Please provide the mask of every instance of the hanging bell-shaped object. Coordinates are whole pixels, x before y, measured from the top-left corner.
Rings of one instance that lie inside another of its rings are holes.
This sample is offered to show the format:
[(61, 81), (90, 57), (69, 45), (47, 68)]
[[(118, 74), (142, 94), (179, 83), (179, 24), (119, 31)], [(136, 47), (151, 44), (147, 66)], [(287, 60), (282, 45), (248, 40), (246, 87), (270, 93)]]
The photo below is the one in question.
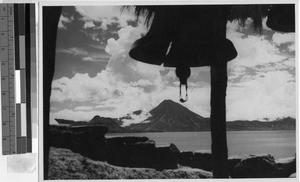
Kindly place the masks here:
[(174, 13), (175, 9), (170, 6), (164, 6), (156, 8), (158, 9), (154, 13), (154, 17), (151, 25), (149, 30), (146, 35), (142, 37), (134, 42), (131, 49), (129, 53), (130, 57), (134, 59), (142, 62), (156, 65), (160, 65), (162, 64), (168, 49), (170, 43), (173, 38), (174, 34), (174, 22), (169, 20), (173, 18), (171, 17)]
[(230, 7), (224, 6), (206, 5), (208, 6), (191, 6), (183, 7), (181, 18), (176, 22), (178, 23), (175, 38), (174, 38), (169, 51), (164, 62), (164, 66), (169, 67), (176, 67), (180, 66), (193, 67), (210, 66), (214, 64), (218, 64), (219, 58), (226, 62), (232, 60), (237, 56), (237, 52), (234, 46), (230, 40), (226, 39), (226, 28), (227, 20), (226, 18)]
[(283, 5), (279, 4), (277, 5), (272, 5), (272, 6), (269, 11), (268, 16), (267, 22), (266, 23), (268, 27), (276, 31), (289, 32), (295, 32), (295, 5), (293, 4), (287, 4)]
[[(135, 42), (129, 54), (134, 59), (147, 63), (159, 65), (163, 64), (166, 67), (176, 67), (176, 74), (180, 81), (179, 90), (181, 103), (188, 100), (187, 89), (187, 80), (191, 74), (190, 67), (209, 66), (217, 64), (221, 61), (227, 62), (235, 58), (237, 55), (236, 49), (230, 40), (226, 39), (226, 32), (227, 14), (229, 10), (228, 6), (177, 6), (173, 7), (169, 6), (164, 6), (157, 9), (151, 26), (148, 33), (143, 37)], [(181, 93), (181, 86), (185, 84), (186, 90), (186, 99), (182, 98)]]
[(164, 62), (164, 67), (179, 67), (184, 64), (188, 67), (193, 67), (210, 66), (218, 63), (218, 58), (222, 58), (222, 62), (223, 61), (227, 62), (233, 59), (237, 56), (237, 52), (232, 42), (225, 38), (219, 38), (218, 40), (210, 41), (206, 40), (190, 41), (187, 45), (182, 43), (172, 42), (169, 53), (168, 53)]

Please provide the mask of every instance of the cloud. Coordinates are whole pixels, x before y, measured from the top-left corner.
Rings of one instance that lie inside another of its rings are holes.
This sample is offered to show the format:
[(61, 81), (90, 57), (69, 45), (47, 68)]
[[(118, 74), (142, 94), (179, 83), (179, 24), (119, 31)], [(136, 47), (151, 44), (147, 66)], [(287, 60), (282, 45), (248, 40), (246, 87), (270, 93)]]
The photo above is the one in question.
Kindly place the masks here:
[(97, 22), (101, 23), (100, 27), (96, 27), (105, 30), (107, 30), (107, 26), (116, 23), (121, 27), (124, 27), (128, 25), (128, 21), (134, 21), (135, 17), (133, 13), (132, 14), (133, 9), (125, 10), (122, 12), (120, 6), (96, 6), (98, 7), (92, 6), (76, 6), (76, 11), (81, 14), (82, 18), (83, 21), (92, 22)]
[(98, 52), (94, 52), (88, 51), (82, 48), (74, 47), (71, 48), (63, 49), (57, 49), (56, 52), (61, 53), (69, 54), (75, 56), (80, 56), (82, 61), (86, 61), (101, 62), (107, 62), (110, 57), (108, 54), (104, 53), (97, 53), (100, 52), (104, 49), (101, 50), (100, 48)]
[(295, 43), (292, 43), (292, 44), (288, 46), (288, 49), (290, 52), (295, 51)]
[(258, 36), (250, 35), (244, 38), (240, 37), (236, 37), (232, 36), (229, 33), (228, 37), (233, 43), (236, 48), (238, 55), (235, 59), (229, 62), (229, 66), (236, 67), (234, 66), (239, 66), (254, 67), (258, 65), (262, 65), (268, 63), (275, 63), (280, 61), (286, 58), (286, 56), (282, 55), (277, 47), (274, 45), (269, 41), (262, 35)]
[(65, 16), (61, 15), (58, 23), (58, 28), (61, 29), (67, 29), (66, 24), (70, 23), (75, 19), (73, 17), (69, 18)]
[(107, 74), (103, 72), (102, 74), (98, 74), (97, 76), (92, 78), (87, 74), (82, 74), (78, 73), (73, 76), (75, 77), (69, 78), (65, 77), (52, 81), (52, 88), (51, 101), (61, 102), (69, 100), (74, 102), (79, 101), (77, 102), (84, 101), (94, 101), (106, 99), (112, 97), (112, 93), (114, 89), (109, 82), (113, 79), (111, 78), (106, 78)]
[(76, 111), (88, 111), (93, 110), (93, 107), (91, 106), (79, 106), (74, 109)]
[(263, 35), (252, 34), (246, 33), (239, 25), (237, 21), (233, 21), (227, 23), (227, 38), (232, 41), (238, 53), (238, 57), (228, 63), (229, 73), (229, 81), (239, 81), (244, 74), (254, 75), (258, 72), (264, 72), (273, 70), (290, 69), (294, 66), (289, 66), (283, 63), (286, 60), (295, 55), (291, 54), (287, 54), (284, 49), (280, 49), (279, 45), (290, 42), (288, 43), (292, 44), (286, 48), (291, 52), (294, 48), (293, 44), (294, 38), (294, 34), (288, 33), (276, 33), (266, 27), (263, 28), (268, 30), (267, 35), (261, 34)]
[(69, 54), (76, 55), (86, 55), (89, 53), (81, 48), (73, 47), (74, 48), (63, 49), (59, 49), (55, 51), (57, 52)]
[(83, 27), (85, 29), (90, 28), (94, 28), (95, 27), (95, 23), (94, 25), (93, 21), (89, 21), (85, 22), (85, 23)]
[(277, 33), (274, 33), (272, 38), (274, 43), (277, 45), (279, 45), (287, 43), (294, 43), (295, 41), (295, 33), (281, 33), (275, 32)]
[(286, 71), (269, 71), (271, 72), (262, 73), (258, 75), (254, 76), (244, 75), (240, 82), (233, 85), (229, 85), (227, 92), (227, 118), (230, 120), (245, 119), (252, 120), (265, 118), (269, 118), (274, 119), (278, 117), (286, 117), (288, 116), (295, 117), (296, 107), (296, 92), (295, 87), (294, 76)]

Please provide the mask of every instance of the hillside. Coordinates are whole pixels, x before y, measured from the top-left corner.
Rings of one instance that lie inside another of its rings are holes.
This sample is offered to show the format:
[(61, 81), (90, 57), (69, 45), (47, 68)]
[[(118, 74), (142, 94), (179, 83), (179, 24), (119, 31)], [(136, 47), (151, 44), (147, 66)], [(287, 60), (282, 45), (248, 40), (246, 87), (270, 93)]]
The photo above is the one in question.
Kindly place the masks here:
[(125, 129), (121, 127), (116, 121), (117, 119), (105, 117), (101, 117), (97, 115), (89, 121), (88, 124), (93, 125), (97, 125), (106, 126), (108, 128), (109, 132), (123, 132), (124, 130)]

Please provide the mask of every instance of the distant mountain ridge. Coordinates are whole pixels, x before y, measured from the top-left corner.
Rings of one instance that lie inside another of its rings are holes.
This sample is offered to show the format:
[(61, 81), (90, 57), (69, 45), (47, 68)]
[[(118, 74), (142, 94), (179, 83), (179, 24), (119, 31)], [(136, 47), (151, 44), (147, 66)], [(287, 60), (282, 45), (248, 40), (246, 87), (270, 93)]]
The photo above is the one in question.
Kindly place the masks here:
[(77, 121), (69, 120), (59, 119), (55, 119), (59, 124), (68, 125), (73, 125), (71, 126), (78, 125), (98, 125), (105, 126), (108, 128), (109, 132), (124, 132), (124, 128), (123, 128), (117, 123), (117, 119), (105, 117), (101, 117), (97, 115), (93, 117), (89, 122), (85, 121)]
[(88, 124), (95, 125), (99, 125), (106, 126), (108, 128), (110, 132), (120, 132), (124, 131), (124, 127), (123, 129), (116, 121), (116, 119), (112, 118), (105, 117), (101, 117), (97, 115), (95, 117), (90, 120)]
[[(60, 119), (55, 119), (59, 124), (74, 125), (100, 125), (107, 126), (110, 132), (164, 132), (187, 131), (210, 131), (210, 118), (205, 118), (191, 111), (182, 105), (171, 100), (165, 100), (158, 105), (149, 112), (142, 110), (138, 110), (128, 114), (124, 117), (116, 118), (102, 117), (97, 115), (88, 122), (84, 121), (76, 121)], [(227, 122), (227, 131), (236, 131), (249, 130), (253, 131), (260, 130), (296, 130), (296, 119), (289, 117), (286, 118), (278, 119), (274, 121), (263, 122), (255, 120), (256, 121), (240, 120)]]
[(263, 122), (261, 121), (256, 120), (252, 121), (239, 120), (230, 122), (227, 122), (227, 129), (228, 131), (235, 130), (276, 130), (295, 130), (296, 128), (296, 121), (295, 119), (290, 117), (285, 117), (287, 118), (278, 119), (274, 121)]

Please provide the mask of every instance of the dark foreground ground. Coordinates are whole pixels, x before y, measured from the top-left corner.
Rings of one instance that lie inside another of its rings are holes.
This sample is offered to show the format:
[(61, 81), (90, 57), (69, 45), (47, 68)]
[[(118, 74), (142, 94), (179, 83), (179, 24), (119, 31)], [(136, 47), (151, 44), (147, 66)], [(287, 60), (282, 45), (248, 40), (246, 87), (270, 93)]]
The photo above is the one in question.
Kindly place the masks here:
[(119, 167), (111, 165), (105, 162), (98, 161), (94, 161), (79, 154), (75, 153), (68, 149), (57, 148), (51, 147), (50, 152), (49, 165), (49, 178), (52, 179), (191, 179), (208, 178), (212, 178), (212, 173), (210, 172), (199, 169), (195, 169), (186, 167), (182, 167), (178, 169), (172, 170), (166, 170), (158, 171), (154, 169), (146, 168), (135, 168)]
[[(49, 165), (49, 179), (201, 179), (212, 178), (212, 172), (207, 171), (200, 169), (192, 168), (183, 166), (179, 166), (178, 169), (167, 169), (159, 171), (154, 169), (148, 168), (138, 168), (120, 167), (111, 165), (106, 162), (96, 161), (92, 160), (77, 153), (75, 153), (68, 149), (66, 149), (51, 147), (50, 152)], [(285, 170), (291, 167), (286, 168), (285, 166), (291, 164), (292, 159), (286, 159), (278, 160), (277, 163), (278, 167), (280, 167), (283, 173), (289, 173), (285, 176), (277, 176), (275, 177), (288, 178), (286, 177), (295, 178), (297, 174)], [(256, 174), (250, 174), (254, 172), (251, 168), (247, 168), (244, 177), (256, 178)], [(260, 169), (263, 166), (259, 166)], [(265, 171), (259, 171), (263, 173)], [(292, 170), (295, 171), (295, 168)]]

